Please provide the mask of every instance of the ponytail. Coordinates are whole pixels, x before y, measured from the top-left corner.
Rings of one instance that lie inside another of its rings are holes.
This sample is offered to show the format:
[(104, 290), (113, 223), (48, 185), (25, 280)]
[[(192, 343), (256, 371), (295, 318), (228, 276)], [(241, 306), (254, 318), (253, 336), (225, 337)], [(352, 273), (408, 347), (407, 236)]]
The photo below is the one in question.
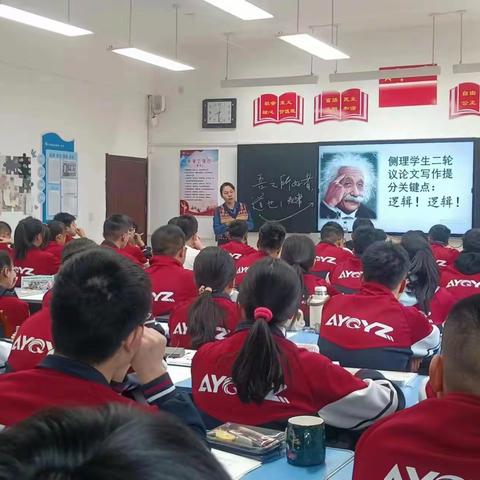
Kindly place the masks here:
[(25, 258), (29, 250), (34, 247), (33, 243), (38, 234), (42, 234), (43, 239), (44, 227), (41, 221), (30, 216), (20, 221), (17, 226), (14, 233), (14, 240), (15, 260), (21, 260)]
[(253, 322), (247, 338), (234, 363), (232, 373), (232, 379), (237, 389), (237, 393), (242, 403), (254, 403), (259, 404), (263, 402), (267, 394), (271, 391), (277, 392), (284, 384), (284, 372), (282, 364), (282, 356), (273, 336), (269, 325), (271, 321), (275, 322), (272, 313), (269, 309), (260, 307), (255, 309)]
[(297, 274), (300, 281), (301, 289), (301, 300), (307, 301), (309, 295), (304, 280), (304, 274), (308, 273), (299, 265), (297, 264), (292, 264), (293, 269), (294, 269)]
[(430, 312), (430, 304), (439, 284), (440, 278), (438, 267), (431, 250), (426, 247), (417, 251), (412, 260), (408, 276), (409, 281), (408, 286), (409, 290), (415, 295), (419, 306), (422, 311), (427, 314)]
[(13, 266), (11, 258), (7, 251), (1, 250), (0, 251), (0, 272), (1, 272), (5, 269), (10, 270)]

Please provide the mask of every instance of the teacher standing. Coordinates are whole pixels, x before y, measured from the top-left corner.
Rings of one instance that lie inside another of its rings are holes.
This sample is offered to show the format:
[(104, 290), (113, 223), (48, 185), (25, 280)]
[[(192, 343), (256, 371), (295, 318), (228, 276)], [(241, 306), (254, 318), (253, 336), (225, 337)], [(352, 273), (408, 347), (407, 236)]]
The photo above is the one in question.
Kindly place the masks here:
[(218, 244), (220, 245), (229, 241), (227, 234), (227, 228), (229, 224), (235, 220), (241, 220), (247, 222), (249, 232), (254, 229), (253, 221), (250, 213), (245, 203), (236, 201), (236, 197), (235, 188), (233, 184), (229, 182), (224, 182), (220, 188), (220, 193), (224, 201), (222, 205), (216, 208), (213, 219), (213, 227)]

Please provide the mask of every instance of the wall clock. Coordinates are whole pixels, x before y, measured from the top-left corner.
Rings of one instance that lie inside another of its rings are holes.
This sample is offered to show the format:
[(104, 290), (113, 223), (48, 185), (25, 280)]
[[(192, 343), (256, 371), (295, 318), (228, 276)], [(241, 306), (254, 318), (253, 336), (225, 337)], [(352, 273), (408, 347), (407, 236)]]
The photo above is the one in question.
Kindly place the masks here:
[(236, 107), (237, 99), (233, 98), (227, 98), (225, 99), (207, 99), (203, 100), (203, 109), (202, 128), (236, 128)]

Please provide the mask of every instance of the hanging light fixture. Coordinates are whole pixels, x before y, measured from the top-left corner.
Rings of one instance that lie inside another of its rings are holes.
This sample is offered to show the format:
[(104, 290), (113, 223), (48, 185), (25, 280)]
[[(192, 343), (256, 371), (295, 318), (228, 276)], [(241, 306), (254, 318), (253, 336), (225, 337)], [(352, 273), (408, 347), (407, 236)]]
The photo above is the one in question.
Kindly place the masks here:
[(248, 1), (244, 0), (203, 0), (208, 3), (224, 11), (247, 21), (251, 20), (266, 19), (273, 18), (273, 15), (260, 8)]
[(480, 63), (463, 63), (463, 16), (466, 12), (466, 10), (460, 10), (456, 12), (459, 16), (460, 24), (460, 44), (459, 59), (459, 63), (452, 66), (452, 70), (454, 74), (473, 73), (480, 72)]

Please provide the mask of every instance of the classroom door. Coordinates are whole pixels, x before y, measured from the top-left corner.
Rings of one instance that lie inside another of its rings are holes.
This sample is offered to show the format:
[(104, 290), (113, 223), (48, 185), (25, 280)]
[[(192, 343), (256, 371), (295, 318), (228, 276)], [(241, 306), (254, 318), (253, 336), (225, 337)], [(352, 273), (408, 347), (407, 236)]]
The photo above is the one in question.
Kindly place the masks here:
[(126, 157), (106, 154), (106, 213), (107, 217), (113, 214), (125, 214), (131, 217), (138, 226), (138, 233), (144, 233), (144, 240), (146, 242), (148, 206), (148, 159), (144, 158)]

